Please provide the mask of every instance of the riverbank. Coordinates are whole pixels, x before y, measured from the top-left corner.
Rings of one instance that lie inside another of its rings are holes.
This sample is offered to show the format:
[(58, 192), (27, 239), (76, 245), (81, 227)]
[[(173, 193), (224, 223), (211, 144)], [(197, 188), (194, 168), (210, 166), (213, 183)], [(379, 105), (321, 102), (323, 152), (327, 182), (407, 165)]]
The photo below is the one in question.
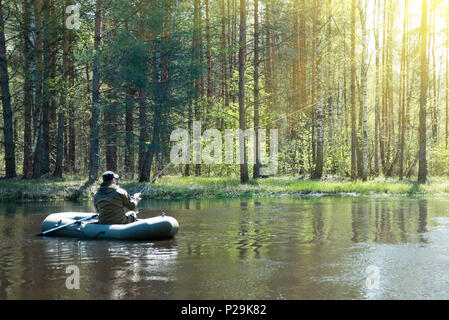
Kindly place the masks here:
[[(143, 197), (147, 199), (167, 199), (229, 198), (259, 196), (287, 196), (291, 197), (323, 195), (342, 196), (375, 195), (383, 196), (387, 195), (404, 196), (449, 196), (449, 179), (443, 178), (434, 178), (425, 184), (418, 184), (414, 181), (399, 181), (395, 179), (386, 180), (379, 178), (365, 182), (342, 179), (317, 180), (299, 179), (291, 177), (282, 177), (252, 180), (246, 184), (240, 184), (238, 178), (181, 177), (162, 177), (155, 183), (150, 185)], [(65, 180), (59, 179), (29, 180), (13, 179), (11, 180), (0, 180), (0, 201), (45, 201), (68, 200), (86, 200), (91, 198), (99, 184), (87, 185), (86, 180), (76, 179), (69, 179)], [(122, 180), (118, 183), (131, 194), (141, 191), (147, 184), (130, 181)]]

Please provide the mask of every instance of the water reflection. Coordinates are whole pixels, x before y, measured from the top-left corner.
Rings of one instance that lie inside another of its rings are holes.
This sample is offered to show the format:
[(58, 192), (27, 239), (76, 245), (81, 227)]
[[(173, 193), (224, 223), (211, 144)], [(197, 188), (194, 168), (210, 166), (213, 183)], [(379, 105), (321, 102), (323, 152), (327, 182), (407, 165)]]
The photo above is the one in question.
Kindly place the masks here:
[[(177, 255), (177, 249), (176, 245), (160, 245), (135, 243), (119, 244), (116, 242), (103, 242), (100, 247), (95, 247), (95, 251), (88, 252), (90, 257), (97, 257), (92, 263), (86, 262), (91, 266), (87, 277), (98, 280), (90, 284), (90, 297), (92, 298), (101, 296), (110, 299), (128, 299), (133, 298), (158, 299), (160, 295), (161, 288), (165, 291), (170, 290), (170, 285), (175, 279), (173, 275), (173, 268), (176, 263)], [(87, 242), (88, 247), (93, 248)]]
[[(92, 211), (91, 203), (15, 204), (0, 204), (0, 299), (274, 299), (371, 299), (449, 297), (444, 289), (449, 283), (449, 278), (446, 274), (449, 252), (446, 245), (449, 239), (449, 201), (399, 198), (354, 198), (262, 199), (209, 200), (144, 202), (141, 206), (152, 209), (143, 218), (159, 214), (162, 210), (179, 220), (180, 230), (175, 240), (154, 242), (134, 242), (35, 237), (45, 216), (50, 213), (64, 211)], [(79, 265), (81, 277), (80, 290), (69, 290), (65, 287), (66, 269), (70, 265)], [(381, 275), (380, 288), (373, 291), (366, 287), (366, 268), (370, 265), (378, 266)]]

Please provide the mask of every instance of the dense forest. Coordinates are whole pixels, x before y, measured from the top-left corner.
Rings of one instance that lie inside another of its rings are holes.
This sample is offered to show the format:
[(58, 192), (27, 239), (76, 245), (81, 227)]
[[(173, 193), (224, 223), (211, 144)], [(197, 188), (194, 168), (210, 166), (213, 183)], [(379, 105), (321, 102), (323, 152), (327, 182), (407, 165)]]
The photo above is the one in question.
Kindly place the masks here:
[(102, 170), (114, 170), (127, 179), (150, 181), (159, 174), (207, 176), (240, 176), (241, 183), (261, 176), (259, 156), (252, 165), (245, 155), (243, 164), (170, 164), (171, 132), (180, 127), (192, 132), (194, 121), (201, 121), (201, 130), (216, 128), (223, 132), (227, 129), (277, 128), (279, 141), (277, 174), (317, 179), (334, 176), (365, 180), (380, 176), (426, 181), (430, 175), (449, 176), (449, 62), (449, 3), (441, 0), (145, 0), (0, 0), (0, 80), (1, 92), (0, 175), (9, 178), (21, 177), (28, 179), (78, 176), (96, 180)]

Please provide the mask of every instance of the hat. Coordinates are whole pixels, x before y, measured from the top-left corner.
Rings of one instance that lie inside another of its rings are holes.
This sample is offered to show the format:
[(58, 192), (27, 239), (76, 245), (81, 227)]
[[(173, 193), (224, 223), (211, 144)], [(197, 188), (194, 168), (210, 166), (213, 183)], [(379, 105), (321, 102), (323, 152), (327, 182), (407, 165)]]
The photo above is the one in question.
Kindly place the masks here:
[(115, 177), (115, 179), (119, 178), (119, 175), (116, 174), (112, 171), (107, 171), (105, 172), (104, 172), (102, 176), (103, 180), (103, 182), (107, 182), (112, 181)]

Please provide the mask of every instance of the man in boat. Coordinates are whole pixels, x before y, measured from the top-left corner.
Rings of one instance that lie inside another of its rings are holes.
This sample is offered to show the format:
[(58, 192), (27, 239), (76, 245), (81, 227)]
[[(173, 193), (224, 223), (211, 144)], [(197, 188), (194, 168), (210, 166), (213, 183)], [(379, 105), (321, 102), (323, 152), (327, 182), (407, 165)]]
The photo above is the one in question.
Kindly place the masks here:
[(116, 180), (120, 177), (112, 171), (107, 171), (102, 175), (103, 181), (93, 198), (95, 208), (99, 215), (99, 224), (127, 224), (136, 221), (136, 213), (132, 210), (135, 210), (140, 199), (140, 193), (136, 193), (132, 197), (123, 189), (118, 186)]

